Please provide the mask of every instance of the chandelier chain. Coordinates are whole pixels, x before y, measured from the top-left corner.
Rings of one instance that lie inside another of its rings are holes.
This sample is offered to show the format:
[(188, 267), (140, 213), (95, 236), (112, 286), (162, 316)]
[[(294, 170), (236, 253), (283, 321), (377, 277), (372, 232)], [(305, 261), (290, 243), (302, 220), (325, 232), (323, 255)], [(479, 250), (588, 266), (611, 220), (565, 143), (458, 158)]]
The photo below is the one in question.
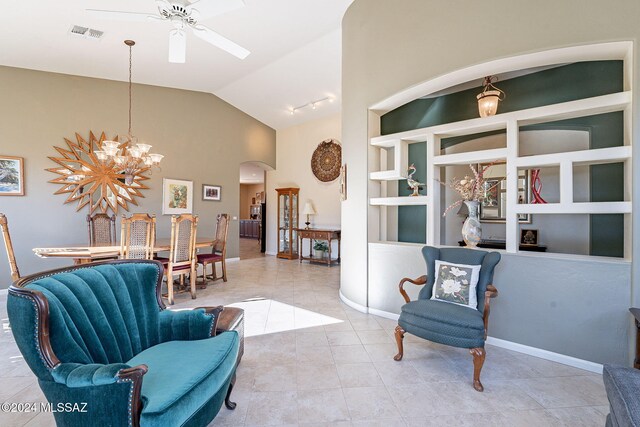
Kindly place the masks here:
[(129, 89), (128, 87), (129, 93), (129, 104), (128, 127), (128, 134), (131, 139), (132, 133), (131, 129), (132, 115), (132, 45), (129, 45)]

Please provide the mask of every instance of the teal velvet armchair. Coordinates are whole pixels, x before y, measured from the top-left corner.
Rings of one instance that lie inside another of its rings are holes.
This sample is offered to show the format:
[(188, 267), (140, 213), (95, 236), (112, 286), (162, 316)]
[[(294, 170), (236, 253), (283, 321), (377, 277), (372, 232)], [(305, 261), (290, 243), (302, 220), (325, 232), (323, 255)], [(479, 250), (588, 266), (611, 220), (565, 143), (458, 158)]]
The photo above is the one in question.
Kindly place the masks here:
[[(398, 285), (406, 304), (402, 306), (395, 333), (398, 350), (395, 360), (400, 361), (404, 355), (403, 342), (404, 334), (409, 333), (427, 340), (445, 345), (470, 349), (474, 364), (473, 385), (477, 391), (483, 391), (480, 375), (486, 355), (484, 346), (487, 335), (490, 299), (497, 296), (497, 289), (491, 284), (495, 267), (501, 259), (500, 253), (463, 248), (438, 248), (426, 246), (421, 250), (427, 266), (427, 274), (417, 279), (403, 278)], [(477, 309), (431, 299), (436, 273), (436, 259), (450, 263), (481, 266), (476, 289)], [(403, 286), (407, 282), (423, 286), (416, 301), (411, 301)]]
[(39, 384), (47, 399), (55, 407), (62, 404), (73, 410), (54, 412), (57, 426), (206, 426), (217, 414), (224, 402), (230, 410), (236, 406), (229, 399), (235, 378), (240, 339), (236, 331), (228, 331), (216, 334), (217, 322), (223, 307), (213, 307), (182, 311), (167, 311), (160, 297), (163, 268), (160, 262), (141, 260), (121, 260), (68, 268), (37, 274), (20, 279), (9, 289), (8, 304), (9, 319), (16, 342), (28, 365), (38, 378)]

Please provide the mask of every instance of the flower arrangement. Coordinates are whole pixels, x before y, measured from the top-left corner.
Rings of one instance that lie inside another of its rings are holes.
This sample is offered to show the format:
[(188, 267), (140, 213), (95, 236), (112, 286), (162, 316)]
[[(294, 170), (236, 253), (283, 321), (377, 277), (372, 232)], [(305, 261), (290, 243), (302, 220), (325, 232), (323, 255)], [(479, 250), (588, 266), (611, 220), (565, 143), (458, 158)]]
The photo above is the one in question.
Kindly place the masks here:
[(493, 165), (493, 162), (480, 169), (471, 164), (469, 166), (473, 176), (466, 175), (461, 179), (454, 177), (450, 182), (448, 186), (460, 194), (461, 199), (450, 205), (445, 211), (443, 215), (444, 216), (452, 209), (460, 205), (465, 201), (475, 201), (482, 202), (488, 196), (490, 192), (497, 184), (487, 188), (485, 184), (484, 175), (487, 169)]

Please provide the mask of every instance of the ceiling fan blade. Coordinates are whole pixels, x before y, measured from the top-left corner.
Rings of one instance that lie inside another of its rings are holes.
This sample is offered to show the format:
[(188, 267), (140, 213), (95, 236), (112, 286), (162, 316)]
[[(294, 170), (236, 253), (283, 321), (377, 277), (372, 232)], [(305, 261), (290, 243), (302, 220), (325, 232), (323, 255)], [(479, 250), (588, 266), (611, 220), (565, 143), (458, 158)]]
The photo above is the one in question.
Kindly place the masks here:
[(186, 57), (186, 35), (184, 31), (178, 29), (174, 29), (169, 32), (169, 62), (174, 63), (185, 63)]
[(86, 9), (86, 12), (98, 18), (105, 19), (119, 20), (123, 21), (140, 22), (144, 22), (148, 20), (152, 15), (148, 13), (127, 12), (121, 11), (100, 10), (92, 9)]
[(191, 28), (196, 36), (221, 49), (241, 59), (245, 59), (251, 52), (212, 30), (202, 25), (196, 25)]
[(196, 9), (199, 13), (201, 19), (205, 19), (219, 15), (241, 8), (245, 6), (244, 0), (197, 0), (192, 2), (188, 7), (190, 9)]

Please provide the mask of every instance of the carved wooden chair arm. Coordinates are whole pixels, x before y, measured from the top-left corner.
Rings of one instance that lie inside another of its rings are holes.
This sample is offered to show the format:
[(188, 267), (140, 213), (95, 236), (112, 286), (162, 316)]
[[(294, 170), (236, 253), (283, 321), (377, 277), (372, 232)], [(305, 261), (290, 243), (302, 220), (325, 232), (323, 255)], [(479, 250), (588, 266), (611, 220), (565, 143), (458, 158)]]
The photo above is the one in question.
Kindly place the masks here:
[(406, 303), (410, 303), (410, 298), (406, 292), (403, 288), (405, 282), (409, 282), (413, 284), (421, 286), (422, 285), (426, 284), (427, 280), (427, 276), (423, 275), (416, 279), (407, 278), (403, 278), (398, 285), (400, 293), (403, 297)]
[(485, 293), (485, 297), (483, 317), (485, 333), (484, 337), (485, 341), (487, 337), (488, 326), (488, 322), (490, 311), (490, 302), (491, 298), (494, 298), (498, 296), (498, 291), (493, 284), (488, 284)]

